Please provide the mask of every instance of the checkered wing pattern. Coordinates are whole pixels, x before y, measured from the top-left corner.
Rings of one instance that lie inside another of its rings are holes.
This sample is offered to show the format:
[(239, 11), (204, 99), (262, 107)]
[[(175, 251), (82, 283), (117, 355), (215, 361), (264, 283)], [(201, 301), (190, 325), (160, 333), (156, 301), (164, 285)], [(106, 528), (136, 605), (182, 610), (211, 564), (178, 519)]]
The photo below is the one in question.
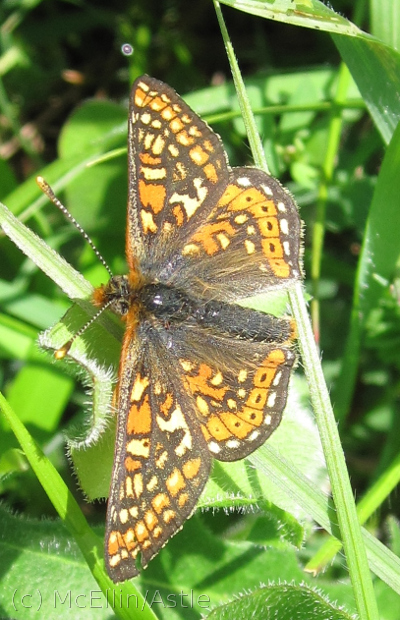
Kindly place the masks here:
[(197, 421), (193, 404), (180, 379), (179, 365), (167, 352), (156, 330), (151, 325), (141, 324), (134, 338), (128, 328), (125, 338), (121, 360), (122, 371), (117, 396), (117, 408), (119, 412), (115, 455), (108, 509), (105, 541), (107, 570), (113, 581), (120, 582), (139, 574), (139, 563), (144, 568), (168, 540), (181, 528), (183, 523), (192, 513), (210, 472), (211, 458), (207, 453), (207, 445)]
[(296, 206), (290, 195), (274, 178), (256, 168), (230, 168), (220, 139), (183, 101), (173, 89), (153, 78), (142, 76), (133, 86), (129, 119), (129, 145), (132, 168), (129, 190), (127, 240), (128, 259), (132, 270), (138, 261), (141, 272), (173, 286), (211, 297), (233, 301), (276, 287), (281, 287), (302, 276), (299, 261), (300, 222)]
[(173, 256), (179, 253), (190, 234), (204, 218), (225, 188), (229, 177), (229, 170), (224, 149), (219, 138), (184, 102), (171, 87), (153, 78), (144, 75), (133, 84), (129, 117), (129, 160), (131, 164), (128, 205), (127, 238), (127, 255), (139, 261), (141, 271), (149, 277), (160, 276), (169, 265)]
[(301, 277), (299, 258), (300, 222), (296, 206), (288, 192), (284, 190), (277, 180), (255, 168), (236, 168), (231, 171), (229, 182), (211, 212), (182, 249), (181, 260), (173, 278), (175, 285), (185, 287), (185, 282), (190, 282), (190, 290), (196, 294), (229, 301), (233, 301), (276, 288), (281, 288)]
[(262, 444), (279, 425), (286, 402), (288, 386), (291, 370), (295, 361), (295, 354), (291, 347), (292, 337), (275, 342), (260, 342), (237, 339), (232, 347), (232, 339), (220, 334), (202, 333), (195, 328), (187, 329), (185, 325), (170, 330), (169, 339), (180, 362), (183, 379), (192, 398), (201, 429), (212, 457), (222, 461), (234, 461), (246, 457)]

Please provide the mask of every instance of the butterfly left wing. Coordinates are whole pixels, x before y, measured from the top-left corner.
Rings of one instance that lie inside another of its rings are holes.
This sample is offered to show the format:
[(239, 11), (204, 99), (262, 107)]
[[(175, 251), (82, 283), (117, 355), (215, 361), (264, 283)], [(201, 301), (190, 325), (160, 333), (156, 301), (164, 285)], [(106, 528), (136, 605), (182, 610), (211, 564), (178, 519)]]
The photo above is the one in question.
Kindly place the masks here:
[(193, 512), (200, 494), (209, 476), (211, 460), (206, 443), (198, 424), (191, 397), (186, 393), (180, 380), (181, 370), (160, 341), (156, 328), (145, 323), (138, 326), (135, 339), (129, 325), (126, 333), (121, 358), (117, 398), (118, 418), (116, 444), (111, 488), (108, 503), (105, 542), (105, 560), (108, 573), (114, 582), (123, 581), (139, 574), (138, 554), (143, 569), (164, 545), (182, 526), (184, 522)]

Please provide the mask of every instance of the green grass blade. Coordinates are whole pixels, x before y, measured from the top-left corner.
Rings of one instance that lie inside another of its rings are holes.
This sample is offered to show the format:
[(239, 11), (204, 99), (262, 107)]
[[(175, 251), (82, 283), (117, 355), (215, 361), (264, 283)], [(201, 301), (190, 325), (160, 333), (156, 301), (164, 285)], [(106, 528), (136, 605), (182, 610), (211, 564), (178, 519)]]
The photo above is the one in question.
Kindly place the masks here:
[[(299, 284), (289, 292), (293, 312), (298, 326), (300, 348), (307, 378), (309, 383), (311, 399), (316, 416), (322, 444), (330, 478), (340, 532), (345, 551), (357, 607), (361, 618), (379, 619), (378, 612), (361, 532), (357, 517), (354, 499), (336, 424), (321, 366), (318, 352), (314, 341), (301, 287)], [(238, 66), (230, 42), (226, 39), (227, 33), (223, 27), (222, 32), (235, 84), (242, 83), (238, 93), (239, 100), (244, 88)], [(255, 127), (249, 135), (249, 140), (252, 148), (257, 133), (254, 119), (249, 108), (245, 122)], [(260, 138), (259, 144), (254, 155), (255, 163), (262, 166), (262, 159), (258, 154), (262, 150)], [(214, 0), (219, 22), (223, 21), (218, 1)], [(247, 101), (243, 100), (240, 106), (247, 107)]]
[(308, 316), (300, 285), (294, 290), (289, 292), (293, 312), (298, 328), (300, 349), (306, 375), (309, 384), (311, 400), (315, 413), (328, 470), (341, 538), (345, 552), (358, 609), (361, 618), (379, 618), (371, 577), (368, 566), (366, 552), (362, 539), (361, 530), (357, 516), (354, 498), (340, 441), (337, 425), (330, 402), (328, 390), (324, 378), (317, 348), (314, 341)]
[(0, 203), (0, 224), (7, 236), (46, 274), (72, 299), (86, 299), (90, 297), (93, 290), (92, 286), (85, 279), (81, 274), (74, 269), (56, 252), (51, 248), (40, 238), (18, 220), (4, 205)]
[(398, 204), (398, 199), (400, 192), (400, 124), (394, 134), (383, 161), (372, 201), (359, 259), (353, 301), (349, 335), (347, 339), (341, 372), (335, 387), (335, 409), (337, 418), (341, 420), (345, 418), (350, 406), (356, 379), (362, 335), (373, 310), (379, 306), (380, 300), (392, 280), (400, 253), (399, 239), (400, 221), (400, 210)]
[[(250, 462), (270, 480), (276, 485), (280, 492), (288, 495), (319, 525), (328, 532), (334, 535), (338, 533), (336, 522), (336, 512), (331, 499), (321, 491), (317, 489), (314, 483), (305, 476), (287, 460), (282, 455), (282, 450), (278, 451), (269, 444), (265, 444), (262, 448), (249, 457)], [(398, 557), (366, 530), (362, 527), (362, 536), (367, 552), (370, 569), (395, 591), (400, 594), (400, 558)]]
[[(105, 596), (112, 600), (109, 593), (115, 586), (105, 572), (102, 554), (102, 542), (89, 526), (75, 499), (54, 467), (17, 417), (1, 393), (0, 394), (0, 407), (19, 442), (31, 466), (57, 512), (67, 528), (75, 539), (86, 560), (93, 575), (99, 584)], [(129, 595), (137, 596), (142, 606), (145, 601), (140, 593), (130, 581), (118, 585), (118, 596), (114, 599), (118, 605), (120, 591), (123, 593), (123, 600), (128, 600)], [(135, 617), (130, 610), (123, 606), (114, 608), (119, 618), (129, 619)], [(140, 613), (136, 617), (152, 620), (156, 618), (150, 607), (145, 605)]]
[(348, 67), (357, 85), (371, 115), (385, 143), (389, 143), (400, 118), (400, 100), (398, 96), (400, 89), (400, 54), (395, 50), (373, 38), (367, 40), (363, 37), (353, 38), (341, 36), (334, 36), (333, 39), (344, 61)]
[(371, 29), (374, 35), (387, 44), (395, 49), (400, 49), (400, 0), (370, 0)]
[[(400, 482), (400, 454), (389, 466), (360, 501), (357, 506), (357, 512), (360, 523), (364, 524), (366, 521), (383, 503)], [(341, 541), (330, 537), (307, 564), (305, 569), (313, 573), (318, 573), (333, 560), (335, 554), (339, 552), (341, 548)]]

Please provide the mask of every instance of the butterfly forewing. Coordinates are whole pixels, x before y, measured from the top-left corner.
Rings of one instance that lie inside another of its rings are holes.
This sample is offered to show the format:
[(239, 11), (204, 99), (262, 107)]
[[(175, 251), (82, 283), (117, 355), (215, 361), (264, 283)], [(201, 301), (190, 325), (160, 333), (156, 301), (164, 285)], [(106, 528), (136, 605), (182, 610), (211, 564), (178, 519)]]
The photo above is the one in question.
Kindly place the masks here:
[(159, 275), (175, 254), (179, 253), (190, 233), (212, 208), (225, 188), (229, 173), (225, 153), (220, 139), (184, 102), (173, 89), (156, 79), (143, 76), (133, 85), (129, 115), (129, 164), (131, 177), (129, 188), (127, 241), (128, 255), (139, 258), (141, 270), (150, 276)]

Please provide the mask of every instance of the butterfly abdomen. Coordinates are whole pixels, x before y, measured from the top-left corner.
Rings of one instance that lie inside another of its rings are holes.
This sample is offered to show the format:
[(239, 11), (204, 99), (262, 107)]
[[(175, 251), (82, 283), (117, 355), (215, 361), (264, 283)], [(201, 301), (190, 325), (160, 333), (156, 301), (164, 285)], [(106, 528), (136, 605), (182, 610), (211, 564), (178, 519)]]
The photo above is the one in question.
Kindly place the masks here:
[(197, 322), (205, 327), (212, 327), (227, 335), (253, 341), (271, 343), (280, 343), (292, 340), (294, 336), (293, 331), (294, 328), (291, 320), (286, 318), (278, 318), (272, 315), (234, 304), (213, 300), (207, 302), (196, 310), (195, 317)]
[(285, 342), (293, 339), (293, 325), (291, 319), (281, 318), (234, 304), (230, 304), (219, 300), (205, 300), (193, 298), (181, 290), (158, 283), (148, 285), (143, 288), (140, 295), (140, 300), (145, 312), (164, 322), (166, 325), (194, 321), (199, 325), (225, 335), (260, 342)]

